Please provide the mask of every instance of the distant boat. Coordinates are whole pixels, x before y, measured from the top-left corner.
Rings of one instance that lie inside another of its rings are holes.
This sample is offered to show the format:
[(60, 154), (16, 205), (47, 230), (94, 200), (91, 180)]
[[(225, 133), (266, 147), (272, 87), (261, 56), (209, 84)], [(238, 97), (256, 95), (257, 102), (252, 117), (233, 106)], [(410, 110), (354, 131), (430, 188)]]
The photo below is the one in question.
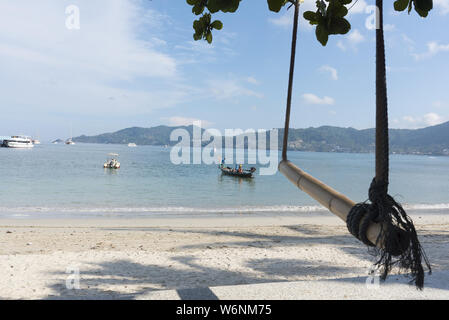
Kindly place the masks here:
[(35, 137), (37, 138), (33, 139), (32, 140), (33, 144), (36, 145), (42, 144), (41, 143), (39, 139), (39, 135), (36, 133)]
[(115, 153), (112, 153), (108, 154), (109, 157), (103, 166), (106, 170), (106, 168), (111, 169), (119, 169), (120, 167), (120, 162), (118, 162), (117, 158), (119, 155)]
[(138, 146), (134, 143), (130, 143), (129, 142), (128, 147), (136, 147)]
[(249, 170), (244, 169), (239, 172), (239, 170), (233, 169), (229, 167), (225, 167), (222, 165), (220, 165), (219, 168), (222, 172), (224, 175), (228, 175), (237, 177), (246, 178), (252, 178), (253, 174), (256, 170), (257, 169), (253, 167)]
[(58, 140), (55, 140), (51, 143), (55, 144), (64, 143), (64, 141), (60, 139), (56, 139)]
[(2, 146), (4, 147), (13, 148), (33, 148), (34, 146), (33, 142), (32, 141), (29, 137), (23, 136), (11, 136), (11, 138), (4, 139), (3, 142)]
[(75, 145), (75, 144), (72, 139), (73, 137), (72, 130), (72, 126), (71, 124), (70, 131), (70, 138), (66, 140), (65, 144), (68, 145)]

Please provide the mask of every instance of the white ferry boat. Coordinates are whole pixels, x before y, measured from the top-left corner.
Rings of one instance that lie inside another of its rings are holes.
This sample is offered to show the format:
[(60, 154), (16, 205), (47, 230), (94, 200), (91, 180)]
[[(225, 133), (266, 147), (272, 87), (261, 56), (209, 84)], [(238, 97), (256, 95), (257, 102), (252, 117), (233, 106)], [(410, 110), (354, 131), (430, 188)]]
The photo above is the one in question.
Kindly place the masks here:
[(3, 140), (3, 145), (4, 147), (13, 148), (33, 148), (34, 146), (32, 139), (30, 137), (22, 136), (10, 136), (12, 137)]

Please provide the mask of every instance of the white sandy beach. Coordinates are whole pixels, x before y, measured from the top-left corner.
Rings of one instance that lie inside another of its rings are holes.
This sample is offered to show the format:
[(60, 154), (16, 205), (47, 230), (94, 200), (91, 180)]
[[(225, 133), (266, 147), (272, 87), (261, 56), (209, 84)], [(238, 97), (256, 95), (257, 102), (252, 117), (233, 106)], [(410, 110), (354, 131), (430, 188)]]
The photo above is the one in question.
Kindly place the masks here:
[[(55, 219), (0, 219), (0, 299), (171, 299), (190, 298), (247, 299), (449, 299), (449, 215), (422, 215), (413, 217), (422, 243), (431, 261), (434, 273), (426, 278), (427, 287), (422, 293), (405, 284), (408, 280), (403, 277), (392, 276), (379, 287), (366, 286), (366, 279), (373, 260), (364, 246), (349, 234), (343, 222), (334, 217), (243, 217), (115, 219), (111, 218), (77, 220)], [(66, 283), (73, 284), (73, 270), (79, 270), (79, 289), (67, 289)], [(195, 296), (195, 291), (203, 294)]]

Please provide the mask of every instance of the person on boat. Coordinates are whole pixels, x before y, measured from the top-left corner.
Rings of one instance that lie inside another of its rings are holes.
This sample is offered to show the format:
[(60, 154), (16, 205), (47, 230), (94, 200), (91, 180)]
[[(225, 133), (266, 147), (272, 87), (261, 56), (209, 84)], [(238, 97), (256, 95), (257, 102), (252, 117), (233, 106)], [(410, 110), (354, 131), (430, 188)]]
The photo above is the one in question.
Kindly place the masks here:
[(221, 163), (221, 168), (224, 168), (225, 163), (225, 159), (223, 156)]
[(238, 169), (238, 173), (242, 173), (243, 172), (242, 165), (243, 164), (240, 164)]

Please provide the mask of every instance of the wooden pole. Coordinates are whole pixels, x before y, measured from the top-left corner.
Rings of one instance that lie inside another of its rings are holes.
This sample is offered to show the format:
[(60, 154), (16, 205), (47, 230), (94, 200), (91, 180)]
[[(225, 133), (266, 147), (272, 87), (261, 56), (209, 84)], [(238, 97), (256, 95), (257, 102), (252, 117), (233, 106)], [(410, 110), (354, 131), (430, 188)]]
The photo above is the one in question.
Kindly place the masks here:
[[(289, 161), (287, 160), (282, 160), (279, 165), (279, 171), (291, 181), (295, 185), (300, 189), (305, 192), (345, 222), (351, 209), (356, 203), (348, 198), (302, 170)], [(367, 232), (367, 237), (371, 242), (375, 244), (381, 232), (381, 224), (372, 222)], [(379, 241), (379, 247), (382, 241)]]

